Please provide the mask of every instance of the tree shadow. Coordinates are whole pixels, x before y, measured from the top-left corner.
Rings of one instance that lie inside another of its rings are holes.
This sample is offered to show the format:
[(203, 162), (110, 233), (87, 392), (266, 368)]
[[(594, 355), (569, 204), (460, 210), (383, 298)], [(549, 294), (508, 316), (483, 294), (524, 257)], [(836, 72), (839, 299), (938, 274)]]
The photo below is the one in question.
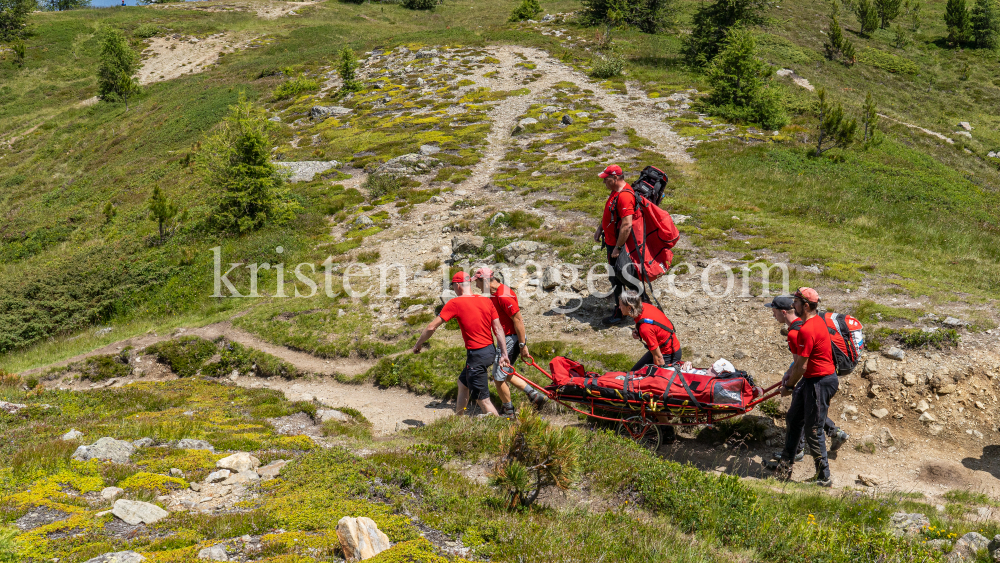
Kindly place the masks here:
[(968, 469), (990, 473), (994, 477), (1000, 479), (1000, 445), (988, 445), (983, 447), (983, 452), (981, 458), (975, 458), (967, 457), (962, 460), (962, 465)]

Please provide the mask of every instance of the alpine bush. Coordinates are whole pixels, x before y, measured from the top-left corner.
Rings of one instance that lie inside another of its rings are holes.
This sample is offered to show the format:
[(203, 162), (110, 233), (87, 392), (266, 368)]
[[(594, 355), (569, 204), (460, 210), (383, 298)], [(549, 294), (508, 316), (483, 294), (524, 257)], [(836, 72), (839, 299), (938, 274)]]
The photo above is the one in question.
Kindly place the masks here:
[(770, 83), (773, 68), (756, 56), (756, 40), (753, 32), (744, 28), (732, 28), (724, 43), (723, 50), (716, 56), (707, 72), (709, 82), (713, 89), (707, 104), (711, 112), (733, 121), (759, 124), (766, 129), (777, 129), (784, 126), (788, 120), (781, 91)]
[(676, 11), (674, 0), (582, 0), (583, 10), (581, 17), (581, 21), (588, 25), (611, 25), (615, 27), (630, 26), (634, 27), (645, 33), (657, 33), (672, 26)]
[(190, 377), (196, 374), (204, 362), (216, 353), (216, 345), (212, 342), (196, 336), (188, 336), (173, 340), (167, 340), (152, 345), (146, 348), (144, 353), (154, 355), (160, 363), (167, 365), (180, 377)]
[(27, 20), (32, 11), (36, 9), (37, 5), (35, 0), (0, 0), (0, 40), (9, 40), (15, 38), (21, 37), (27, 27)]
[(401, 5), (405, 8), (413, 10), (430, 10), (434, 8), (437, 4), (437, 0), (403, 0)]
[(131, 95), (139, 92), (140, 88), (138, 81), (134, 77), (140, 66), (140, 56), (130, 45), (124, 33), (120, 30), (112, 28), (106, 31), (101, 42), (100, 63), (98, 69), (98, 91), (102, 100), (111, 101), (123, 100), (128, 111), (128, 100)]
[(553, 486), (566, 491), (577, 479), (579, 472), (579, 452), (584, 437), (573, 427), (556, 428), (530, 409), (522, 412), (516, 423), (504, 429), (500, 434), (500, 456), (490, 476), (490, 484), (499, 490), (506, 499), (509, 508), (528, 507), (534, 502), (543, 488)]
[(816, 149), (815, 153), (818, 157), (828, 150), (835, 148), (846, 148), (854, 142), (857, 128), (856, 120), (846, 117), (841, 104), (834, 106), (827, 101), (825, 90), (821, 89), (817, 92), (818, 98), (818, 115), (819, 119)]
[(318, 81), (302, 76), (298, 76), (287, 81), (278, 86), (273, 95), (274, 100), (279, 100), (296, 97), (306, 92), (314, 91), (319, 89), (320, 85)]
[(591, 77), (601, 79), (609, 79), (621, 75), (624, 70), (624, 59), (617, 53), (613, 51), (609, 51), (605, 53), (599, 53), (592, 61), (592, 66), (590, 74)]
[(518, 22), (532, 19), (538, 14), (543, 12), (538, 0), (522, 0), (520, 4), (513, 10), (509, 18), (509, 22)]

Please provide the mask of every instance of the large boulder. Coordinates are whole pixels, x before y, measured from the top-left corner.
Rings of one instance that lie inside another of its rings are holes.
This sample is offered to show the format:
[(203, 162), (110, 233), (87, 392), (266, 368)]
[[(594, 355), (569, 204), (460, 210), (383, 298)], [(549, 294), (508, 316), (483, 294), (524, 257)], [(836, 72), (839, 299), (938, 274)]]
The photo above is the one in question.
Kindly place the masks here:
[(954, 546), (948, 557), (949, 563), (957, 563), (967, 561), (974, 561), (978, 551), (986, 549), (990, 545), (990, 540), (984, 536), (976, 532), (969, 532), (956, 541)]
[(281, 161), (272, 163), (279, 167), (287, 169), (290, 172), (289, 181), (294, 182), (308, 182), (313, 180), (315, 176), (340, 165), (339, 161)]
[(483, 248), (485, 241), (484, 237), (473, 235), (466, 235), (465, 234), (454, 236), (451, 243), (453, 253), (469, 253), (478, 251)]
[(157, 505), (145, 502), (120, 499), (114, 502), (112, 510), (113, 515), (131, 525), (137, 525), (141, 523), (149, 525), (154, 523), (168, 516), (168, 512)]
[(136, 551), (122, 551), (120, 552), (107, 553), (90, 559), (84, 563), (141, 563), (147, 559)]
[(72, 457), (73, 459), (84, 461), (95, 459), (123, 464), (129, 463), (131, 454), (135, 451), (134, 446), (129, 442), (108, 437), (103, 437), (93, 444), (88, 446), (84, 445), (77, 448)]
[(257, 470), (258, 475), (263, 479), (270, 479), (279, 476), (281, 471), (288, 462), (287, 460), (276, 460)]
[(541, 283), (543, 290), (550, 291), (556, 289), (559, 285), (561, 281), (561, 273), (559, 269), (553, 266), (549, 266), (544, 269)]
[(388, 537), (380, 531), (374, 521), (365, 517), (343, 517), (337, 524), (336, 532), (347, 562), (355, 562), (368, 559), (391, 547)]
[(260, 460), (246, 452), (240, 452), (221, 459), (216, 462), (216, 467), (222, 469), (227, 469), (235, 472), (256, 470), (260, 465)]

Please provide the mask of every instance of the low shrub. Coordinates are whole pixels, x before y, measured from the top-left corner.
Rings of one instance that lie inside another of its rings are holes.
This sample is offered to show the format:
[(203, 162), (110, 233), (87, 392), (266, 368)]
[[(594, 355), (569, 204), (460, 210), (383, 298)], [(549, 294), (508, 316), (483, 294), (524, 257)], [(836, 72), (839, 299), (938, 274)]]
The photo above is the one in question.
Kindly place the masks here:
[(599, 54), (592, 60), (590, 76), (599, 79), (609, 79), (619, 76), (623, 73), (625, 64), (624, 58), (619, 54), (612, 52)]
[(554, 427), (529, 408), (522, 412), (516, 423), (511, 425), (500, 433), (500, 456), (490, 476), (490, 485), (499, 490), (506, 499), (509, 508), (531, 506), (544, 488), (553, 486), (566, 491), (579, 476), (579, 451), (584, 439), (578, 430), (572, 427)]
[(328, 420), (322, 424), (322, 429), (324, 436), (345, 436), (364, 441), (370, 441), (372, 438), (372, 424), (361, 412), (349, 407), (339, 407), (335, 409), (349, 416), (349, 420), (345, 422), (334, 420)]
[(307, 92), (320, 89), (320, 83), (316, 80), (304, 77), (300, 75), (285, 82), (278, 86), (273, 95), (273, 100), (279, 100), (296, 97)]
[(903, 347), (912, 349), (932, 347), (937, 349), (954, 348), (959, 344), (961, 337), (955, 329), (940, 329), (929, 332), (919, 328), (904, 329), (884, 328), (866, 331), (866, 348), (875, 351), (881, 350), (886, 346), (895, 343)]
[(405, 8), (413, 10), (432, 10), (436, 5), (438, 0), (402, 0), (401, 4)]
[(212, 342), (196, 336), (188, 336), (173, 340), (169, 340), (160, 342), (147, 347), (143, 353), (154, 355), (159, 362), (167, 365), (180, 377), (189, 377), (194, 376), (205, 361), (216, 353), (216, 345)]
[(92, 357), (87, 359), (80, 368), (83, 377), (93, 382), (98, 382), (113, 378), (128, 377), (133, 370), (129, 364), (129, 353), (132, 347), (128, 347), (120, 353), (112, 355), (101, 355)]
[(202, 374), (212, 377), (224, 377), (235, 371), (245, 375), (251, 373), (260, 377), (273, 377), (278, 376), (290, 379), (299, 376), (298, 370), (293, 365), (270, 354), (229, 341), (223, 339), (219, 341), (221, 344), (220, 359), (204, 366)]
[(397, 175), (382, 173), (373, 173), (368, 176), (362, 185), (363, 189), (368, 192), (370, 201), (374, 202), (388, 196), (393, 196), (399, 191), (402, 185), (402, 181)]
[(518, 22), (532, 19), (538, 14), (543, 12), (538, 0), (522, 0), (520, 4), (513, 10), (509, 18), (509, 22)]
[(150, 38), (154, 36), (159, 32), (159, 28), (155, 24), (149, 23), (145, 23), (138, 26), (133, 33), (134, 37), (141, 39), (145, 39)]

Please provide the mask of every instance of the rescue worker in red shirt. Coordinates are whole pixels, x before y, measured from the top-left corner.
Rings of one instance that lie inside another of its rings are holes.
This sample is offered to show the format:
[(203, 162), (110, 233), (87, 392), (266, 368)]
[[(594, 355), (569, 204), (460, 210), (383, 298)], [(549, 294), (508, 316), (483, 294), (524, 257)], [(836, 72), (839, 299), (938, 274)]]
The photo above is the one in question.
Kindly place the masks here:
[(628, 278), (617, 265), (618, 259), (622, 252), (627, 252), (624, 247), (634, 227), (639, 227), (633, 221), (642, 220), (636, 207), (636, 197), (630, 186), (625, 182), (621, 166), (610, 165), (599, 175), (610, 192), (603, 214), (601, 223), (595, 231), (593, 237), (596, 242), (603, 242), (607, 252), (607, 258), (612, 274), (610, 281), (612, 285), (614, 309), (612, 315), (602, 320), (604, 325), (616, 325), (622, 322), (624, 317), (618, 305), (622, 291), (625, 287), (642, 293), (635, 271), (629, 272)]
[[(787, 329), (787, 344), (790, 352), (794, 355), (799, 331), (802, 321), (795, 312), (793, 305), (794, 297), (790, 295), (775, 296), (771, 302), (764, 305), (770, 309), (775, 320), (786, 325)], [(836, 451), (848, 440), (849, 435), (841, 429), (827, 416), (824, 422), (824, 432), (831, 438), (830, 451)], [(805, 438), (804, 431), (800, 436), (794, 459), (796, 462), (804, 460)], [(786, 371), (782, 380), (782, 385), (786, 384), (792, 371), (793, 362)], [(803, 387), (801, 380), (795, 387), (795, 394), (799, 393)], [(776, 452), (773, 457), (779, 462), (782, 458), (783, 452)]]
[(794, 363), (781, 391), (782, 396), (792, 395), (797, 384), (802, 381), (803, 388), (793, 396), (792, 403), (786, 416), (788, 429), (782, 458), (775, 468), (777, 478), (786, 480), (791, 478), (794, 456), (800, 433), (805, 431), (806, 441), (813, 457), (816, 471), (816, 484), (825, 487), (832, 487), (832, 480), (827, 453), (824, 425), (829, 409), (830, 401), (839, 389), (839, 381), (833, 357), (831, 338), (824, 320), (818, 313), (819, 295), (813, 288), (801, 288), (794, 294), (793, 307), (795, 312), (803, 321), (796, 337), (794, 348)]
[(624, 290), (619, 300), (620, 310), (623, 315), (632, 317), (635, 322), (635, 327), (632, 332), (632, 338), (641, 340), (648, 351), (632, 367), (631, 371), (637, 371), (650, 364), (654, 364), (662, 367), (680, 362), (682, 353), (681, 348), (672, 323), (661, 310), (651, 304), (643, 302), (639, 293), (632, 290)]
[[(636, 363), (630, 371), (639, 371), (651, 364), (662, 367), (675, 364), (681, 361), (682, 351), (672, 323), (661, 310), (649, 303), (643, 302), (641, 296), (637, 291), (627, 289), (621, 292), (619, 303), (621, 314), (634, 318), (635, 326), (631, 336), (642, 341), (647, 351)], [(673, 426), (663, 426), (663, 438), (666, 443), (673, 443), (676, 438)]]
[[(501, 325), (504, 331), (507, 357), (512, 366), (520, 355), (529, 356), (526, 338), (526, 331), (516, 293), (510, 288), (502, 283), (502, 276), (485, 267), (477, 270), (471, 279), (484, 295), (488, 295), (498, 313)], [(548, 401), (545, 396), (513, 373), (513, 368), (502, 368), (499, 364), (500, 354), (498, 353), (493, 368), (493, 377), (501, 402), (501, 416), (515, 417), (510, 388), (508, 382), (526, 394), (531, 402), (539, 409)]]
[(496, 310), (490, 300), (472, 292), (470, 276), (462, 270), (453, 276), (451, 285), (457, 296), (446, 303), (437, 317), (428, 324), (412, 350), (413, 354), (419, 354), (424, 344), (442, 324), (453, 318), (457, 318), (467, 352), (466, 364), (458, 379), (458, 395), (455, 414), (463, 414), (470, 399), (476, 402), (485, 413), (494, 415), (498, 414), (490, 399), (488, 383), (489, 379), (489, 370), (498, 354), (500, 367), (510, 367), (505, 347), (499, 351), (494, 344), (494, 336), (498, 342), (504, 342), (504, 333)]

